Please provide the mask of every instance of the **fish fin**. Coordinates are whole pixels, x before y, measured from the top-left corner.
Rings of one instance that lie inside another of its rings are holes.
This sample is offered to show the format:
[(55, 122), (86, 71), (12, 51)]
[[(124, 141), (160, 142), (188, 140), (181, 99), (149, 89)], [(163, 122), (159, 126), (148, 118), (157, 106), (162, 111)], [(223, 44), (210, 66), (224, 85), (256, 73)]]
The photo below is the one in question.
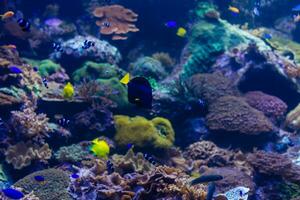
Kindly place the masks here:
[(127, 85), (129, 83), (130, 79), (130, 74), (129, 73), (125, 74), (125, 75), (120, 81), (121, 83)]

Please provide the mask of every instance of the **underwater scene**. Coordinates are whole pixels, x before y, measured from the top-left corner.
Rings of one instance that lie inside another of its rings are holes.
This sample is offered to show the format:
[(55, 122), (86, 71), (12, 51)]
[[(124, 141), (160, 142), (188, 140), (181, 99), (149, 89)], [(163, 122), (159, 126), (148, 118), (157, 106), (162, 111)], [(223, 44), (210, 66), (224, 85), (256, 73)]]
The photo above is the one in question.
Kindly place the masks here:
[(300, 0), (0, 0), (0, 200), (300, 200)]

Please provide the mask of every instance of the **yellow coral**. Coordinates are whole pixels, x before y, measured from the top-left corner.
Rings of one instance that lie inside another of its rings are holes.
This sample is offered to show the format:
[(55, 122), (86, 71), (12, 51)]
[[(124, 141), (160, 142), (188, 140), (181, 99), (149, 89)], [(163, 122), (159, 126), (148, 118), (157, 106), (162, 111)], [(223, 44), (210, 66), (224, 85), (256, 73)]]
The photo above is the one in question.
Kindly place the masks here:
[(138, 116), (131, 118), (129, 116), (119, 115), (115, 115), (114, 117), (116, 132), (115, 139), (118, 145), (124, 146), (128, 144), (134, 144), (135, 146), (142, 147), (149, 146), (157, 148), (168, 148), (172, 146), (174, 141), (175, 134), (171, 124), (168, 119), (158, 117), (148, 121), (145, 117)]

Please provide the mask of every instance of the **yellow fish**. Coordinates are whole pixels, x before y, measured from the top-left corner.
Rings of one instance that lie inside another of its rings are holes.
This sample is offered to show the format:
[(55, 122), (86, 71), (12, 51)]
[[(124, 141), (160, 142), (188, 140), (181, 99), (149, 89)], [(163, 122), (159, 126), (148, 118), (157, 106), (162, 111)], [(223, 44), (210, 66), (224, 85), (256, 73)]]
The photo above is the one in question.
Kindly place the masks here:
[(73, 86), (69, 81), (64, 88), (63, 91), (63, 97), (67, 99), (71, 99), (74, 95), (74, 88)]
[(241, 11), (237, 8), (232, 6), (229, 6), (228, 10), (234, 13), (239, 14), (240, 12)]
[(14, 16), (14, 12), (12, 11), (8, 11), (6, 12), (2, 15), (0, 15), (1, 19), (4, 20), (8, 19)]
[(93, 140), (90, 149), (93, 153), (96, 156), (100, 158), (107, 158), (107, 157), (110, 152), (110, 148), (108, 144), (105, 140), (100, 140), (97, 138)]
[(128, 72), (120, 81), (120, 83), (127, 85), (129, 83), (130, 79), (130, 75)]
[(176, 35), (180, 37), (185, 37), (186, 33), (187, 33), (186, 29), (182, 28), (184, 27), (179, 27), (177, 31)]

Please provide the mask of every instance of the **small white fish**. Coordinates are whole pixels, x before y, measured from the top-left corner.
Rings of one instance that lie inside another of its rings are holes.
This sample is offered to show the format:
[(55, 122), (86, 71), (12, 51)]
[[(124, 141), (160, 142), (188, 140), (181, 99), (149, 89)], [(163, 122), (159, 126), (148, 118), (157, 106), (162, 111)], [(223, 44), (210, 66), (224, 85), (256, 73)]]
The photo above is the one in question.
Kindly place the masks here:
[(260, 16), (260, 13), (257, 7), (256, 6), (253, 10), (253, 14), (257, 16)]
[(220, 194), (216, 195), (215, 199), (218, 200), (224, 199), (226, 198), (228, 200), (247, 200), (248, 198), (248, 193), (250, 190), (249, 188), (241, 186), (234, 188), (230, 190), (223, 194)]

